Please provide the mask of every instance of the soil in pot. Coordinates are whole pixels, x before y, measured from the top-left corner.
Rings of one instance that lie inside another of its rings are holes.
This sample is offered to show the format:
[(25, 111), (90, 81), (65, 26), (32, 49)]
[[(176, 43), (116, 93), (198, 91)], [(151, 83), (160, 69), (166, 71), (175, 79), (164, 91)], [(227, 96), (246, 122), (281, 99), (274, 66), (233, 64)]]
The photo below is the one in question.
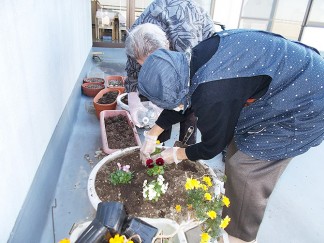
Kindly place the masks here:
[(116, 79), (112, 79), (108, 81), (108, 87), (113, 87), (124, 86), (123, 83), (123, 81), (121, 80)]
[(101, 104), (109, 104), (113, 103), (116, 99), (119, 93), (118, 91), (110, 91), (106, 93), (100, 98), (99, 97), (98, 103)]
[[(164, 175), (165, 181), (169, 184), (166, 193), (161, 196), (157, 202), (144, 200), (142, 192), (144, 179), (149, 182), (157, 178), (147, 175), (147, 168), (141, 162), (139, 155), (139, 148), (130, 153), (105, 163), (99, 170), (96, 176), (95, 185), (96, 193), (102, 201), (119, 201), (124, 203), (127, 213), (137, 217), (160, 218), (168, 218), (180, 223), (188, 220), (188, 207), (186, 197), (185, 185), (187, 177), (199, 178), (205, 175), (210, 175), (208, 169), (198, 162), (194, 162), (186, 159), (177, 165), (175, 164), (166, 165)], [(125, 184), (113, 185), (110, 181), (110, 174), (118, 168), (117, 163), (124, 165), (130, 165), (130, 171), (133, 172), (133, 178), (130, 184)], [(181, 212), (176, 212), (176, 205), (180, 205), (182, 208)]]
[(83, 83), (91, 83), (95, 82), (96, 83), (100, 83), (104, 84), (105, 80), (102, 78), (98, 78), (93, 77), (89, 78), (85, 78), (83, 79)]
[(120, 149), (129, 147), (138, 146), (134, 137), (134, 133), (133, 129), (129, 126), (126, 116), (122, 115), (116, 115), (118, 116), (106, 117), (105, 120), (105, 126), (108, 144), (110, 149)]

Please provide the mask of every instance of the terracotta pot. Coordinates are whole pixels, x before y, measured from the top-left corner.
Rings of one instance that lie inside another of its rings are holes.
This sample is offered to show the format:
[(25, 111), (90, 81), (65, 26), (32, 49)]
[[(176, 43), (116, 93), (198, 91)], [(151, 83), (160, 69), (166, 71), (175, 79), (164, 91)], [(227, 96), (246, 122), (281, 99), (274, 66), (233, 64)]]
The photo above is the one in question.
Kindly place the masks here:
[(105, 85), (102, 83), (90, 82), (92, 83), (83, 83), (82, 86), (82, 90), (83, 94), (87, 96), (94, 97), (103, 89), (105, 88)]
[(135, 146), (141, 146), (141, 142), (135, 126), (132, 121), (130, 114), (127, 111), (123, 110), (105, 110), (100, 113), (100, 121), (101, 135), (103, 147), (103, 151), (108, 154), (110, 154), (119, 150), (121, 149), (113, 149), (109, 148), (108, 140), (106, 132), (105, 122), (105, 118), (112, 117), (120, 115), (122, 115), (126, 117), (129, 125), (132, 128), (135, 140), (137, 145)]
[(91, 77), (89, 78), (85, 78), (83, 79), (83, 83), (99, 83), (104, 84), (105, 82), (106, 81), (102, 78)]
[(110, 75), (112, 76), (108, 76), (105, 78), (106, 82), (106, 86), (109, 88), (115, 88), (119, 89), (121, 93), (124, 93), (125, 91), (124, 82), (124, 78), (123, 76), (115, 75)]
[(120, 94), (120, 90), (116, 88), (106, 88), (102, 90), (95, 96), (93, 101), (95, 110), (96, 111), (96, 115), (99, 120), (100, 116), (100, 112), (104, 110), (115, 110), (117, 105), (117, 97), (116, 97), (115, 101), (109, 104), (102, 104), (98, 103), (99, 99), (105, 94), (109, 92), (116, 91), (118, 91), (118, 95)]

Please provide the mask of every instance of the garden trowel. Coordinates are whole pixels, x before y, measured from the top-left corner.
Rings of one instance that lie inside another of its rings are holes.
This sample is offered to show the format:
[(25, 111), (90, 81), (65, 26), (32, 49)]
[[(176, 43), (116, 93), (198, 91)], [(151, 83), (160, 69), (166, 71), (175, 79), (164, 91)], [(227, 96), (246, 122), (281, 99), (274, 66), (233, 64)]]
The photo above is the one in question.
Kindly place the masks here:
[(194, 131), (194, 127), (192, 126), (190, 126), (187, 131), (182, 141), (177, 141), (174, 143), (174, 147), (181, 147), (183, 148), (188, 146), (187, 143), (189, 139), (193, 133)]

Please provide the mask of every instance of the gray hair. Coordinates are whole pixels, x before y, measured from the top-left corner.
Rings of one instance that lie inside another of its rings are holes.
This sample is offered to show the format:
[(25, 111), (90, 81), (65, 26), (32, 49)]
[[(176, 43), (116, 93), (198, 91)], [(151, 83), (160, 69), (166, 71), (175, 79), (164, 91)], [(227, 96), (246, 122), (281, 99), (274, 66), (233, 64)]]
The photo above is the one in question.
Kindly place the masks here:
[(141, 59), (146, 57), (158, 49), (161, 48), (169, 49), (169, 42), (164, 31), (157, 25), (149, 23), (145, 23), (137, 26), (132, 30), (129, 33), (125, 41), (126, 54), (132, 58), (137, 59), (135, 60)]

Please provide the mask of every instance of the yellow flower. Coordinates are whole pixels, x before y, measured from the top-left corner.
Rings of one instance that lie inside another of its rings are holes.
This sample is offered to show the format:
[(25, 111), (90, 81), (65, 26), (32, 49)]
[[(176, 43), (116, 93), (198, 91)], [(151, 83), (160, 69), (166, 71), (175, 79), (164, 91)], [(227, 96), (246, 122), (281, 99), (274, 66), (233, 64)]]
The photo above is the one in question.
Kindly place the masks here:
[(229, 207), (230, 203), (230, 202), (229, 198), (224, 195), (222, 197), (222, 201), (226, 207)]
[(202, 233), (201, 235), (201, 239), (200, 243), (208, 243), (208, 242), (210, 239), (211, 238), (208, 233)]
[(201, 188), (205, 191), (209, 190), (208, 189), (208, 186), (204, 184), (201, 184)]
[(175, 208), (177, 212), (181, 212), (181, 206), (180, 205), (176, 205), (176, 207)]
[(211, 178), (207, 176), (204, 176), (202, 180), (205, 182), (208, 187), (211, 187), (212, 185)]
[(109, 241), (109, 243), (124, 243), (124, 237), (122, 234), (121, 236), (118, 234), (117, 234), (113, 237), (115, 238), (110, 238)]
[(225, 218), (221, 220), (220, 227), (221, 228), (225, 229), (228, 225), (231, 220), (227, 215)]
[(159, 145), (161, 142), (158, 140), (156, 140), (156, 144)]
[(129, 240), (125, 243), (135, 243), (131, 240)]
[(215, 211), (211, 210), (212, 211), (208, 211), (207, 214), (209, 218), (214, 219), (218, 216), (217, 215)]
[(212, 197), (210, 193), (205, 193), (204, 196), (205, 200), (210, 201), (212, 200)]
[(200, 184), (200, 182), (196, 179), (187, 178), (185, 186), (186, 191), (187, 190), (191, 190), (199, 188)]
[(66, 238), (65, 238), (61, 240), (60, 239), (59, 243), (70, 243), (70, 240)]

